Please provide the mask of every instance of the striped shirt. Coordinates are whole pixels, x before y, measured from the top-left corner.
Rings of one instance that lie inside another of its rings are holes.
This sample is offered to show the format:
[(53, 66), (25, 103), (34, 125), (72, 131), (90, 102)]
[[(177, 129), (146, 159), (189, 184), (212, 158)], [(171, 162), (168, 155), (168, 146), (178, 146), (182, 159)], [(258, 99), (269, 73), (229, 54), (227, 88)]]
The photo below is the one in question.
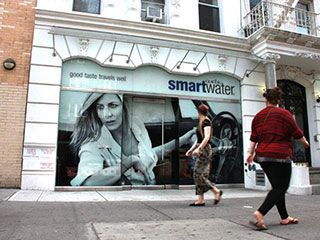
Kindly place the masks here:
[(258, 145), (256, 149), (256, 157), (269, 157), (277, 159), (285, 159), (289, 156), (293, 160), (292, 147), (292, 138), (299, 139), (303, 137), (303, 133), (297, 124), (295, 120), (290, 112), (284, 109), (277, 107), (266, 107), (257, 114), (254, 118), (252, 122), (252, 130), (250, 140), (254, 142), (258, 142)]

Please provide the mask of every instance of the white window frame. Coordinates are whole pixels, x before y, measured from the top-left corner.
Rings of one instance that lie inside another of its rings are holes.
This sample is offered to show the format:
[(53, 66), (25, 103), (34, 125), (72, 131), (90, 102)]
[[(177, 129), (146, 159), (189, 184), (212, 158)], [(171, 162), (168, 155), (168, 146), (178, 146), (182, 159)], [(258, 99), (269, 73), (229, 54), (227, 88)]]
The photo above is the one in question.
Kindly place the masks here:
[(221, 11), (221, 7), (220, 0), (215, 0), (217, 1), (217, 5), (204, 3), (199, 0), (198, 3), (199, 7), (200, 5), (209, 7), (218, 9), (219, 17), (219, 31), (210, 30), (202, 29), (200, 27), (200, 20), (201, 16), (199, 14), (199, 29), (202, 30), (206, 31), (217, 32), (221, 33), (222, 31), (222, 24)]

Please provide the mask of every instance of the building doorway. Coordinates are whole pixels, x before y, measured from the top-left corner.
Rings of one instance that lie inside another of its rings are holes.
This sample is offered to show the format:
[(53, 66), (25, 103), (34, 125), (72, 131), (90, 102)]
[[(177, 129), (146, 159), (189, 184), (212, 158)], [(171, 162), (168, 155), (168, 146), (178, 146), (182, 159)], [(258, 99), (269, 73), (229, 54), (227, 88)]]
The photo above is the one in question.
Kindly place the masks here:
[[(146, 131), (142, 137), (143, 138), (148, 139), (144, 141), (152, 145), (152, 150), (156, 156), (157, 160), (152, 167), (154, 174), (155, 174), (156, 184), (178, 184), (179, 173), (178, 172), (179, 166), (178, 145), (179, 147), (178, 124), (177, 114), (176, 112), (178, 108), (178, 99), (174, 98), (149, 97), (141, 96), (125, 95), (124, 98), (130, 107), (128, 108), (131, 121), (130, 125), (132, 126), (138, 121), (145, 126)], [(140, 153), (138, 157), (142, 158), (146, 156)], [(141, 150), (145, 146), (140, 145)]]
[[(308, 116), (307, 112), (306, 95), (305, 87), (297, 83), (293, 82), (289, 80), (278, 80), (278, 87), (284, 92), (283, 97), (279, 106), (291, 112), (296, 121), (298, 125), (304, 133), (308, 141), (309, 139), (309, 133), (307, 117)], [(293, 144), (293, 148), (294, 162), (303, 162), (303, 163), (307, 162), (310, 167), (311, 165), (310, 150), (304, 148), (303, 144), (294, 139)]]

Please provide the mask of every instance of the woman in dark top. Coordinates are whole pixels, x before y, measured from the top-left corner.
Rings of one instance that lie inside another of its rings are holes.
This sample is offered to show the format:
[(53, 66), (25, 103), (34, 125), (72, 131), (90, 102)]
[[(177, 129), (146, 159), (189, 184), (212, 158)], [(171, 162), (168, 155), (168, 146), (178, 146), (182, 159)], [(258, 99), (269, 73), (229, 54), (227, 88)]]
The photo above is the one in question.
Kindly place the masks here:
[(196, 134), (197, 134), (197, 139), (191, 148), (187, 151), (186, 156), (195, 156), (195, 160), (194, 171), (193, 176), (195, 184), (196, 195), (198, 195), (198, 200), (189, 206), (205, 206), (204, 197), (204, 193), (211, 189), (215, 195), (214, 205), (218, 203), (223, 192), (220, 190), (208, 179), (210, 171), (210, 166), (212, 151), (210, 144), (208, 143), (211, 137), (212, 133), (211, 121), (209, 120), (208, 115), (209, 107), (202, 103), (197, 109), (198, 116), (199, 122)]
[[(280, 224), (285, 225), (294, 223), (298, 223), (299, 219), (290, 217), (287, 212), (285, 200), (285, 194), (290, 184), (291, 172), (291, 162), (293, 158), (292, 149), (292, 138), (297, 139), (307, 148), (309, 145), (304, 136), (290, 112), (276, 106), (279, 104), (282, 93), (280, 88), (275, 88), (271, 89), (268, 89), (264, 95), (266, 103), (266, 107), (255, 116), (252, 122), (252, 130), (250, 140), (251, 141), (250, 145), (249, 154), (247, 158), (248, 165), (254, 161), (260, 164), (268, 178), (272, 186), (272, 190), (270, 190), (263, 203), (258, 210), (254, 212), (253, 217), (254, 215), (256, 222), (249, 222), (262, 230), (268, 229), (264, 223), (264, 217), (272, 207), (276, 205), (281, 218)], [(257, 148), (255, 150), (256, 144), (258, 144)]]

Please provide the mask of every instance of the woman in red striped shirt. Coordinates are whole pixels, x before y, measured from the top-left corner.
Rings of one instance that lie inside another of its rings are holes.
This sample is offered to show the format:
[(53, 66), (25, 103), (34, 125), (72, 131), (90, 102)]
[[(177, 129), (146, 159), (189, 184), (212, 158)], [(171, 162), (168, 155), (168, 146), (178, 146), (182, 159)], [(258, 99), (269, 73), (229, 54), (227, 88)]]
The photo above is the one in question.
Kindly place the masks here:
[(249, 154), (246, 161), (249, 164), (254, 161), (260, 164), (268, 178), (272, 186), (272, 190), (270, 190), (260, 208), (252, 214), (256, 218), (256, 222), (249, 222), (260, 229), (266, 230), (267, 228), (264, 222), (264, 217), (272, 207), (276, 206), (281, 218), (280, 224), (285, 225), (294, 223), (298, 223), (299, 219), (290, 217), (287, 212), (285, 200), (285, 194), (290, 184), (291, 172), (291, 162), (293, 158), (292, 147), (292, 138), (297, 139), (307, 148), (309, 144), (305, 138), (301, 130), (290, 112), (284, 109), (278, 107), (282, 93), (281, 89), (277, 87), (272, 89), (268, 89), (264, 95), (266, 103), (266, 107), (255, 116), (252, 122), (252, 130), (250, 140), (251, 140)]

